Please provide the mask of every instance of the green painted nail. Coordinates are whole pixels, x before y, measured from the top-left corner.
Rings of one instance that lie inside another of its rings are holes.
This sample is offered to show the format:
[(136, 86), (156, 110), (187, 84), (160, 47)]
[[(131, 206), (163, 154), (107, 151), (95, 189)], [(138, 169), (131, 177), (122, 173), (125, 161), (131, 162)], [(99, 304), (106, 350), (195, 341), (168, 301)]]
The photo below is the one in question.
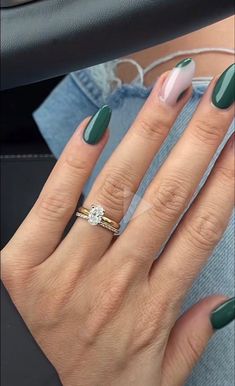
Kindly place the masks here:
[(192, 59), (191, 58), (187, 58), (185, 59), (184, 59), (179, 62), (174, 66), (177, 67), (183, 67), (187, 66), (191, 61), (192, 63)]
[(231, 106), (233, 103), (235, 99), (235, 64), (232, 64), (224, 71), (217, 81), (212, 94), (212, 103), (217, 107), (221, 109), (225, 109)]
[(111, 116), (112, 112), (111, 108), (107, 105), (102, 106), (91, 119), (85, 129), (83, 134), (83, 138), (86, 143), (93, 145), (98, 143), (101, 139), (107, 128), (110, 121)]
[(228, 300), (215, 309), (211, 314), (211, 323), (214, 329), (217, 330), (223, 328), (235, 319), (235, 297)]

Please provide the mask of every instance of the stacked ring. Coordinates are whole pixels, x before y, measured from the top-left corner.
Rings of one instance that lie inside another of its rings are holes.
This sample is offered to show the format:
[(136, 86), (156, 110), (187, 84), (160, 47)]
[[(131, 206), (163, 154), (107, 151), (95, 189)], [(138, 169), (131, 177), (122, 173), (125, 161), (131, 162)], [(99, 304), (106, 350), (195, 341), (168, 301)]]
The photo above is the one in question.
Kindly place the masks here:
[(84, 207), (80, 207), (76, 213), (76, 216), (84, 219), (88, 220), (89, 224), (94, 225), (98, 225), (104, 228), (109, 230), (115, 234), (113, 235), (118, 235), (119, 233), (120, 224), (113, 220), (105, 216), (104, 217), (105, 212), (104, 208), (98, 204), (92, 204), (90, 210)]

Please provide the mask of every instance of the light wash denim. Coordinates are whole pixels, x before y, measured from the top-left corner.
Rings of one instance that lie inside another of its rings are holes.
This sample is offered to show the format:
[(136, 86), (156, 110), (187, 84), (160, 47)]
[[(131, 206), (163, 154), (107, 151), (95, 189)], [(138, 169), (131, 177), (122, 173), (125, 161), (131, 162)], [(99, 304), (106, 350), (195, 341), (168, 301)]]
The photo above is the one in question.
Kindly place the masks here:
[[(94, 114), (103, 104), (109, 104), (112, 108), (113, 112), (110, 124), (111, 133), (109, 141), (100, 158), (84, 190), (85, 196), (89, 192), (94, 180), (106, 161), (120, 142), (148, 96), (151, 90), (136, 82), (130, 85), (123, 84), (116, 78), (108, 79), (105, 65), (100, 65), (70, 74), (60, 83), (34, 114), (35, 119), (43, 136), (54, 155), (58, 157), (77, 126), (86, 116)], [(183, 312), (205, 296), (219, 293), (234, 297), (234, 223), (232, 219), (221, 241), (210, 258), (208, 263), (195, 282), (184, 303)], [(187, 382), (187, 386), (234, 386), (234, 327), (233, 323), (216, 333), (210, 342), (208, 348)], [(176, 142), (180, 138), (208, 85), (208, 80), (200, 82), (195, 81), (193, 94), (191, 99), (181, 113), (160, 151), (155, 157), (141, 184), (129, 210), (122, 223), (122, 229), (126, 225), (137, 203)], [(221, 150), (234, 129), (231, 125), (225, 139), (217, 151), (200, 185), (199, 189), (203, 184)]]

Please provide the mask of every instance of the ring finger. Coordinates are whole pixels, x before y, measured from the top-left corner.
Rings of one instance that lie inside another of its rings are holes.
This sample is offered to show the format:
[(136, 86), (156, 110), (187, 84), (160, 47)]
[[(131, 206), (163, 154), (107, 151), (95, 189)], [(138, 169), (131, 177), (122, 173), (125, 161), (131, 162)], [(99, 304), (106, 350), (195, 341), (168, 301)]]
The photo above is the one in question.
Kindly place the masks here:
[[(107, 163), (98, 177), (89, 195), (85, 202), (84, 206), (90, 209), (91, 203), (98, 203), (107, 210), (105, 215), (117, 222), (122, 219), (145, 173), (172, 126), (180, 111), (188, 100), (191, 94), (191, 84), (195, 68), (194, 62), (190, 59), (185, 59), (179, 63), (170, 73), (163, 74), (159, 79), (150, 96), (123, 140), (120, 144)], [(91, 262), (92, 250), (89, 250), (89, 245), (96, 245), (94, 258), (99, 258), (104, 252), (110, 244), (112, 237), (112, 233), (100, 227), (92, 227), (85, 221), (78, 219), (65, 240), (63, 244), (64, 248), (76, 248), (87, 240), (91, 241), (88, 246), (86, 242), (87, 253)], [(179, 99), (183, 91), (187, 90), (183, 96)]]

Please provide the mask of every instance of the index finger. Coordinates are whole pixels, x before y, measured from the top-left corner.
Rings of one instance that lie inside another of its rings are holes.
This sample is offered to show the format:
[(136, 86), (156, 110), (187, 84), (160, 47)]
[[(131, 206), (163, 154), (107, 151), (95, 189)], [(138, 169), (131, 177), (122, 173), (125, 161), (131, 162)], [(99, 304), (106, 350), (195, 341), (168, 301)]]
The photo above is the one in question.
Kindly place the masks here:
[[(98, 143), (88, 143), (83, 138), (90, 126), (88, 124), (92, 123), (89, 117), (84, 120), (75, 132), (66, 146), (43, 188), (34, 206), (11, 240), (2, 251), (3, 261), (8, 260), (8, 255), (11, 262), (20, 259), (20, 266), (28, 265), (33, 266), (42, 262), (54, 251), (60, 241), (67, 224), (75, 210), (84, 185), (92, 170), (104, 146), (108, 139), (108, 133), (106, 129), (111, 116), (111, 109), (107, 106), (103, 106), (92, 119), (96, 121), (99, 117), (99, 121), (103, 126), (99, 128), (103, 135)], [(14, 255), (17, 250), (17, 256)]]

